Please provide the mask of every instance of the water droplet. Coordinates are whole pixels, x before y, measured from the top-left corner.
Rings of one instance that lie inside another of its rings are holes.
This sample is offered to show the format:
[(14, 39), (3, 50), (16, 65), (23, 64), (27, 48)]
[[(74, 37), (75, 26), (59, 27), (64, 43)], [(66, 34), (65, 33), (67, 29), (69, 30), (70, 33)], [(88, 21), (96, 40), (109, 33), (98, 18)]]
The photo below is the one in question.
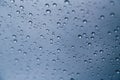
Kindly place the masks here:
[(13, 42), (16, 43), (17, 43), (17, 39), (14, 39)]
[(112, 5), (115, 5), (115, 2), (114, 1), (110, 1), (111, 6)]
[(120, 60), (120, 58), (118, 57), (116, 57), (115, 60), (118, 61)]
[(10, 47), (10, 50), (14, 50), (14, 47)]
[(108, 31), (108, 35), (111, 35), (112, 34), (111, 31)]
[(53, 3), (53, 6), (56, 7), (57, 5), (57, 3)]
[(114, 29), (114, 32), (117, 33), (119, 31), (116, 29)]
[(50, 39), (50, 44), (53, 44), (53, 39)]
[(79, 34), (78, 37), (79, 38), (81, 39), (82, 37), (83, 36)]
[(24, 9), (24, 6), (20, 5), (20, 9)]
[(61, 78), (58, 80), (64, 80), (63, 77), (59, 77)]
[(23, 51), (20, 49), (18, 49), (18, 52), (21, 53)]
[(23, 52), (23, 55), (27, 55), (27, 52)]
[(40, 59), (40, 58), (36, 58), (36, 59), (39, 63)]
[(84, 63), (88, 63), (88, 61), (86, 60), (84, 60)]
[(57, 61), (55, 59), (51, 59), (53, 60), (51, 61), (55, 63)]
[(63, 18), (67, 21), (69, 18), (67, 17)]
[(61, 52), (61, 49), (58, 48), (57, 51), (58, 53)]
[(113, 16), (111, 17), (115, 16), (115, 14), (113, 11), (111, 14), (110, 12), (110, 16)]
[(64, 0), (65, 5), (66, 4), (70, 4), (70, 1), (68, 0)]
[(43, 47), (41, 46), (39, 48), (41, 51)]
[(14, 0), (10, 0), (11, 3), (14, 3), (16, 1)]
[(89, 37), (92, 39), (90, 40), (94, 40), (94, 36)]
[(11, 18), (13, 16), (10, 14), (8, 14), (8, 17)]
[(33, 22), (31, 20), (27, 22), (30, 24), (30, 26)]
[(57, 36), (57, 39), (61, 39), (61, 37), (59, 36)]
[(50, 14), (48, 13), (51, 13), (51, 11), (52, 10), (48, 9), (47, 8), (46, 13)]
[(20, 11), (18, 10), (15, 12), (18, 14), (20, 14)]
[(78, 75), (76, 76), (80, 76), (80, 73), (79, 72), (75, 73)]
[(89, 41), (88, 46), (91, 46), (93, 44), (90, 42)]
[(59, 22), (57, 22), (57, 25), (60, 26), (62, 24)]
[(20, 61), (19, 60), (18, 58), (15, 58), (15, 61), (16, 63)]
[(90, 33), (92, 34), (93, 37), (95, 34), (95, 32)]
[(99, 25), (95, 25), (95, 29), (98, 30), (99, 29), (98, 26)]
[(22, 2), (24, 2), (24, 0), (19, 0)]
[(118, 39), (120, 38), (119, 35), (116, 35), (115, 38)]
[(40, 35), (40, 38), (44, 38), (44, 36), (42, 35)]
[(15, 39), (17, 36), (16, 35), (12, 35), (13, 38)]
[(84, 38), (86, 36), (88, 35), (85, 33), (83, 33)]
[(105, 17), (106, 16), (102, 15), (101, 14), (100, 19), (104, 19)]
[(27, 35), (26, 38), (29, 39), (30, 37), (30, 35)]
[(85, 23), (86, 25), (87, 22), (86, 18), (85, 20), (84, 18), (83, 23)]
[(31, 13), (29, 13), (30, 18), (32, 16), (34, 15)]
[(92, 54), (96, 55), (94, 56), (97, 56), (97, 53), (96, 52)]
[(98, 51), (101, 53), (102, 53), (105, 51), (103, 50)]
[(76, 80), (74, 78), (70, 78), (70, 80)]
[(72, 13), (75, 13), (77, 11), (73, 10), (72, 9)]
[(116, 29), (119, 30), (120, 30), (120, 26), (117, 26)]
[(47, 7), (49, 7), (49, 4), (47, 3), (44, 5)]
[(118, 74), (120, 74), (120, 70), (116, 70), (114, 71)]

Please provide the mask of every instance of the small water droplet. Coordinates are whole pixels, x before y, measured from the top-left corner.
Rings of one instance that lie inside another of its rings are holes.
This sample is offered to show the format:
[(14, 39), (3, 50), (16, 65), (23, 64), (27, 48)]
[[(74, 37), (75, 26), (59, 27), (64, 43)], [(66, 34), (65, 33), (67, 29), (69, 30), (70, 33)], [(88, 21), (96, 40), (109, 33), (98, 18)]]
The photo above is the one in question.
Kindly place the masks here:
[(119, 31), (116, 29), (114, 29), (114, 32), (117, 33)]
[(61, 37), (59, 36), (57, 36), (57, 39), (61, 39)]
[(29, 39), (30, 37), (30, 35), (27, 35), (26, 38)]
[(118, 74), (120, 74), (120, 70), (116, 70), (114, 71)]
[(108, 31), (108, 35), (111, 35), (112, 34), (111, 31)]
[(93, 37), (95, 34), (95, 32), (90, 33), (92, 34)]
[(119, 30), (120, 30), (120, 26), (117, 26), (116, 29)]
[(50, 14), (52, 12), (50, 11), (52, 10), (48, 9), (47, 8), (46, 13)]
[(63, 18), (67, 21), (69, 18), (67, 17)]
[(68, 0), (64, 0), (65, 5), (66, 4), (70, 4), (70, 1)]
[(10, 14), (8, 14), (8, 17), (11, 18), (13, 16)]
[(59, 22), (57, 22), (57, 25), (60, 26), (62, 24)]
[(23, 55), (27, 55), (27, 52), (23, 52)]
[(92, 39), (90, 40), (94, 40), (94, 36), (89, 37)]
[(36, 59), (39, 63), (40, 59), (40, 58), (36, 58)]
[(47, 3), (44, 5), (47, 7), (51, 6)]
[(56, 7), (57, 5), (57, 3), (53, 3), (53, 6)]
[(111, 6), (112, 5), (115, 5), (115, 2), (114, 1), (110, 1)]
[(111, 17), (115, 16), (115, 14), (113, 11), (111, 14), (110, 12), (110, 16), (113, 16)]
[(18, 52), (21, 53), (23, 51), (20, 49), (18, 49)]
[(103, 50), (98, 51), (101, 53), (102, 53), (105, 51)]
[(33, 22), (31, 20), (27, 22), (30, 24), (30, 26)]
[(16, 63), (20, 61), (19, 60), (18, 58), (15, 58), (15, 61)]
[(94, 56), (97, 56), (97, 53), (96, 52), (92, 54), (96, 55)]
[(87, 22), (86, 18), (85, 20), (84, 18), (83, 23), (85, 23), (86, 25)]
[(82, 37), (83, 36), (79, 34), (78, 37), (79, 38), (81, 39)]
[(20, 5), (20, 9), (24, 9), (24, 6)]
[(61, 52), (61, 49), (58, 48), (57, 51), (58, 53)]
[(70, 80), (76, 80), (74, 78), (70, 78)]
[(39, 48), (41, 51), (43, 47), (41, 46)]
[(10, 0), (11, 3), (14, 3), (16, 1), (14, 0)]
[(40, 38), (44, 38), (44, 36), (42, 35), (40, 35)]
[(19, 0), (22, 2), (24, 2), (24, 0)]
[(91, 46), (93, 44), (90, 42), (89, 41), (88, 46)]
[(16, 43), (17, 43), (17, 39), (14, 39), (13, 42)]
[(15, 12), (18, 14), (20, 14), (20, 11), (18, 10)]
[(105, 17), (106, 16), (102, 15), (101, 14), (100, 19), (104, 19)]
[(120, 58), (118, 57), (116, 57), (115, 60), (118, 61), (120, 60)]
[(84, 60), (84, 63), (88, 63), (88, 61), (86, 60)]
[(17, 36), (16, 35), (12, 35), (13, 38), (15, 39)]
[(14, 50), (14, 47), (10, 47), (10, 50)]
[(32, 16), (34, 15), (31, 13), (29, 13), (30, 18)]

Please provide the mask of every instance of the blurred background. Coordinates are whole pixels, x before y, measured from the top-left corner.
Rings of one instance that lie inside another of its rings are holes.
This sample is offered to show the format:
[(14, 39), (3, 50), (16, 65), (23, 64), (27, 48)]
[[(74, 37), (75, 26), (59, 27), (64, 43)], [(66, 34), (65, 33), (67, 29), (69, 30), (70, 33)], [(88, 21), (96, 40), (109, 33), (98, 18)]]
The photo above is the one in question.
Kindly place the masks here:
[(0, 0), (0, 80), (120, 80), (120, 0)]

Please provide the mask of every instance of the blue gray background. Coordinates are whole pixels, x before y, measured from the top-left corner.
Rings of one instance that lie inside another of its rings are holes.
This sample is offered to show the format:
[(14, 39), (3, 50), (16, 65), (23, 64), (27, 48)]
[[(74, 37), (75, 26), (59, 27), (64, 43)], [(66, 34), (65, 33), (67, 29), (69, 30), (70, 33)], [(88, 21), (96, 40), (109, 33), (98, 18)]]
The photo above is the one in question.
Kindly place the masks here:
[(120, 0), (0, 0), (0, 80), (120, 80)]

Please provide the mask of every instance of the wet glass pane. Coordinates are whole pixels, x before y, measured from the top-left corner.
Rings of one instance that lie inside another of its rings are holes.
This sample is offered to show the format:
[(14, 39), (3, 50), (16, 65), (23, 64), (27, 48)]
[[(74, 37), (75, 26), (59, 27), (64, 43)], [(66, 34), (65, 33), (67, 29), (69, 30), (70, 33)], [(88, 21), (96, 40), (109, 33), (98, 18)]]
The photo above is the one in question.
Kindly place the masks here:
[(0, 0), (0, 80), (120, 80), (120, 0)]

